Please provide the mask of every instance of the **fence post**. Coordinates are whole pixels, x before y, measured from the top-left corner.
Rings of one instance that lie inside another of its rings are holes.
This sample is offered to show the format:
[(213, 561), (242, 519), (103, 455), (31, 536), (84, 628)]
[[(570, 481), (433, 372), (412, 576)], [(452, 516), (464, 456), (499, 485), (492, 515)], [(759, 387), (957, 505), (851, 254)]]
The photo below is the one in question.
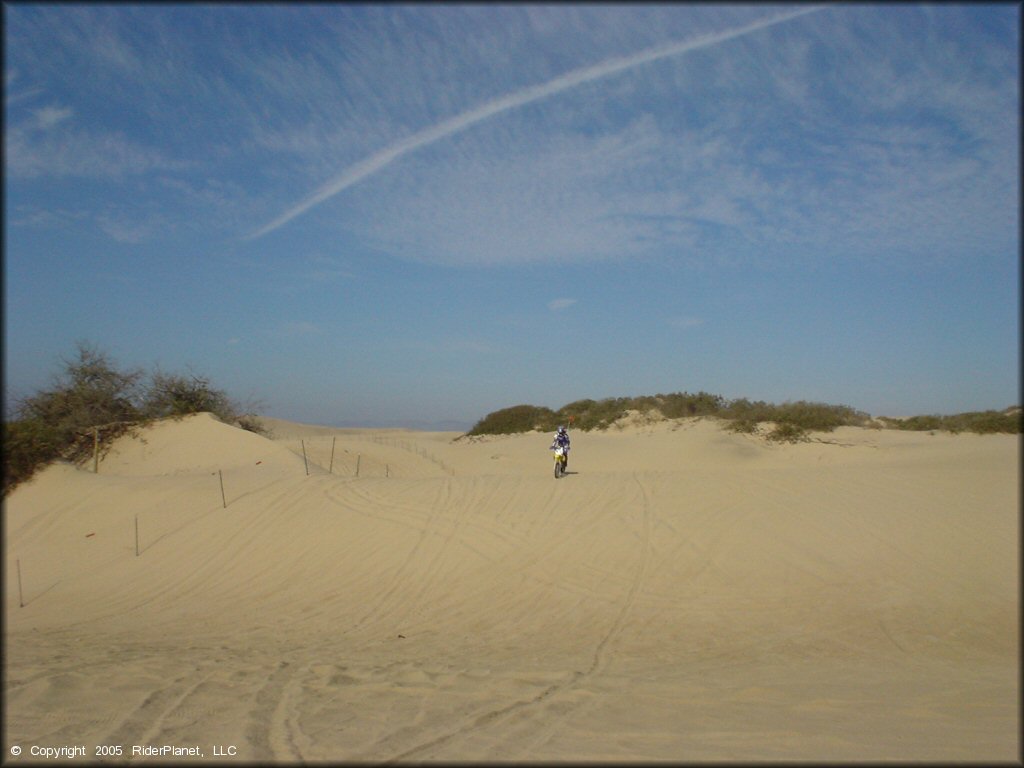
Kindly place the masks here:
[(302, 449), (305, 467), (305, 473), (307, 476), (309, 475), (308, 462), (304, 444), (304, 440), (301, 440)]
[(226, 497), (224, 491), (222, 472), (221, 470), (218, 470), (218, 474), (220, 481), (220, 486), (222, 497), (223, 507), (226, 508)]
[(94, 473), (98, 473), (98, 427), (94, 427)]
[(357, 454), (357, 462), (355, 476), (358, 477), (359, 475), (360, 464), (361, 458), (361, 454)]
[(329, 470), (329, 474), (332, 474), (333, 466), (333, 462), (335, 451), (336, 436), (332, 440), (332, 449), (331, 453)]

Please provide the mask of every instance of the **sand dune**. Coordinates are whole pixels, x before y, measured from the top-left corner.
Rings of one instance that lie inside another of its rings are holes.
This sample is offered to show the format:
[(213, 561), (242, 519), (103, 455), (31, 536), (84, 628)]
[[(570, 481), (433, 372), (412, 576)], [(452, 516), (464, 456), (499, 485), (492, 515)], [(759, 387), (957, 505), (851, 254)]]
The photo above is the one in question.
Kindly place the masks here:
[(120, 439), (98, 468), (53, 465), (5, 501), (6, 742), (25, 751), (11, 763), (34, 761), (29, 748), (83, 745), (91, 757), (99, 745), (198, 747), (207, 760), (277, 761), (918, 760), (1019, 761), (1019, 439), (1013, 436), (938, 435), (844, 428), (806, 444), (779, 446), (722, 431), (711, 421), (687, 420), (576, 434), (567, 478), (552, 478), (545, 434), (454, 440), (456, 433), (337, 429), (273, 421), (270, 440), (197, 415)]

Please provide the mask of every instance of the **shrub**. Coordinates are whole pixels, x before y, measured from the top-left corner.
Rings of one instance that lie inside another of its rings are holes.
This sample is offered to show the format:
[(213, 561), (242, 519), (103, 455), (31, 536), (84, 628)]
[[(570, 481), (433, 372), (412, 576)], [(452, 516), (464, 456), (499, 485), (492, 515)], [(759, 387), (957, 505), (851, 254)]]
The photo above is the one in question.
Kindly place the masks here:
[(237, 426), (241, 429), (262, 435), (269, 436), (269, 431), (254, 413), (245, 413), (237, 418)]
[(752, 434), (756, 431), (758, 423), (757, 421), (750, 419), (737, 419), (727, 422), (729, 431), (745, 434)]
[(40, 421), (56, 431), (62, 441), (66, 442), (79, 432), (99, 424), (138, 419), (140, 414), (139, 403), (140, 399), (139, 384), (143, 372), (136, 370), (124, 372), (117, 370), (106, 355), (83, 342), (78, 342), (78, 358), (72, 361), (64, 360), (64, 373), (55, 379), (53, 389), (24, 398), (16, 407), (18, 419)]
[(792, 441), (807, 439), (808, 431), (829, 432), (840, 426), (881, 427), (928, 431), (943, 430), (955, 432), (969, 431), (980, 433), (1021, 433), (1024, 429), (1021, 408), (1013, 407), (1000, 411), (971, 412), (950, 416), (925, 415), (900, 420), (883, 417), (873, 420), (868, 414), (848, 406), (805, 401), (788, 402), (778, 405), (743, 398), (727, 401), (720, 396), (702, 392), (695, 394), (680, 392), (650, 396), (607, 398), (602, 400), (582, 399), (568, 404), (556, 411), (529, 405), (520, 405), (494, 412), (478, 422), (467, 435), (522, 432), (534, 429), (552, 429), (560, 423), (584, 431), (607, 428), (631, 410), (645, 412), (656, 410), (668, 419), (711, 416), (724, 420), (727, 428), (735, 432), (752, 433), (760, 422), (774, 422), (777, 426), (767, 439)]
[(51, 389), (28, 396), (16, 404), (14, 419), (4, 424), (4, 495), (30, 476), (40, 467), (57, 459), (80, 461), (92, 455), (97, 437), (101, 450), (107, 449), (112, 441), (138, 424), (157, 418), (208, 411), (227, 423), (233, 423), (255, 432), (264, 432), (263, 427), (251, 413), (245, 413), (223, 392), (211, 386), (207, 378), (191, 374), (185, 376), (155, 373), (147, 387), (141, 387), (142, 371), (136, 369), (125, 371), (118, 370), (108, 356), (85, 342), (77, 342), (77, 358), (63, 361), (63, 372), (55, 378)]
[(656, 395), (654, 399), (658, 402), (658, 408), (666, 418), (678, 418), (713, 415), (719, 414), (725, 406), (725, 400), (720, 396), (702, 392), (696, 394), (682, 393), (674, 393), (666, 395)]
[(734, 431), (752, 431), (752, 427), (745, 426), (761, 422), (772, 422), (789, 425), (808, 431), (816, 431), (829, 432), (839, 426), (865, 426), (869, 421), (871, 416), (847, 406), (800, 401), (774, 405), (762, 401), (752, 402), (743, 398), (732, 401), (720, 412), (722, 417), (744, 426)]
[(590, 399), (581, 399), (563, 406), (557, 411), (557, 416), (563, 418), (567, 423), (571, 420), (576, 427), (577, 420), (581, 419), (598, 407), (597, 401)]
[(1011, 408), (1001, 412), (991, 410), (978, 412), (967, 412), (948, 416), (936, 415), (924, 415), (901, 419), (884, 418), (886, 425), (891, 428), (914, 431), (946, 431), (954, 433), (967, 432), (982, 434), (993, 434), (997, 433), (1020, 434), (1024, 429), (1020, 409)]
[(577, 401), (561, 408), (556, 414), (556, 421), (562, 424), (571, 424), (574, 428), (584, 431), (595, 429), (604, 429), (625, 415), (626, 411), (632, 408), (637, 408), (637, 402), (628, 398), (607, 398), (599, 401), (589, 400)]
[(56, 430), (39, 420), (28, 419), (5, 423), (3, 432), (4, 460), (3, 488), (4, 494), (18, 484), (28, 479), (41, 467), (60, 457), (62, 444)]
[[(762, 401), (751, 402), (745, 398), (740, 398), (729, 402), (721, 412), (720, 417), (733, 422), (749, 423), (755, 426), (759, 422), (776, 420), (776, 408)], [(753, 427), (745, 431), (753, 431)]]
[(143, 410), (148, 418), (178, 417), (192, 413), (209, 412), (222, 421), (259, 434), (265, 434), (265, 429), (252, 411), (252, 406), (246, 408), (232, 400), (225, 391), (213, 387), (208, 378), (191, 372), (187, 375), (167, 374), (157, 371), (152, 375), (150, 383), (145, 392)]
[(844, 405), (832, 405), (802, 401), (787, 403), (777, 407), (776, 421), (801, 427), (806, 430), (829, 432), (840, 426), (861, 426), (867, 423), (871, 417), (866, 414)]
[(963, 414), (961, 423), (964, 430), (982, 434), (1001, 433), (1020, 434), (1023, 430), (1021, 411), (1014, 412), (999, 412), (993, 411), (975, 412)]
[(791, 443), (804, 442), (809, 440), (807, 431), (802, 427), (796, 424), (784, 422), (776, 425), (770, 433), (766, 437), (767, 440), (777, 442), (787, 442)]
[(502, 409), (489, 414), (479, 421), (467, 434), (472, 435), (495, 434), (509, 434), (529, 431), (535, 429), (545, 430), (554, 429), (558, 416), (548, 408), (534, 406), (525, 404)]
[(238, 418), (234, 408), (226, 393), (211, 386), (207, 378), (193, 374), (185, 375), (166, 374), (158, 371), (153, 375), (145, 396), (144, 410), (147, 416), (154, 418), (170, 417), (202, 412), (211, 412), (227, 424), (233, 422)]
[(936, 415), (920, 415), (904, 419), (895, 421), (894, 426), (899, 429), (913, 431), (929, 431), (942, 428), (943, 417)]

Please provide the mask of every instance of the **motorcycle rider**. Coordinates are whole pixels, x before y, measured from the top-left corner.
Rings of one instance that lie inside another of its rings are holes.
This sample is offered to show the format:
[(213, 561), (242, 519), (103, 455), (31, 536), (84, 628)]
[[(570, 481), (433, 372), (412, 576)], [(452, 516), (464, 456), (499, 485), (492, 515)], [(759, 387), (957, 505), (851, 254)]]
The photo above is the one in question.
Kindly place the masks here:
[(550, 450), (553, 450), (557, 447), (563, 447), (564, 451), (563, 472), (567, 467), (567, 463), (570, 446), (570, 439), (565, 426), (559, 426), (554, 437)]

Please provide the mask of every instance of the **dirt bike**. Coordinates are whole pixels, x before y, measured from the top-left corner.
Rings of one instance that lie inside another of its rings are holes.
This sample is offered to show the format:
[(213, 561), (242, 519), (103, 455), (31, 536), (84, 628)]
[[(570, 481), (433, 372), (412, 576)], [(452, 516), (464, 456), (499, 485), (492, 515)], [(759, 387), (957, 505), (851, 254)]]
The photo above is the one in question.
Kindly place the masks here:
[(554, 447), (554, 476), (556, 479), (561, 477), (566, 473), (567, 459), (567, 451), (565, 447), (561, 446)]

